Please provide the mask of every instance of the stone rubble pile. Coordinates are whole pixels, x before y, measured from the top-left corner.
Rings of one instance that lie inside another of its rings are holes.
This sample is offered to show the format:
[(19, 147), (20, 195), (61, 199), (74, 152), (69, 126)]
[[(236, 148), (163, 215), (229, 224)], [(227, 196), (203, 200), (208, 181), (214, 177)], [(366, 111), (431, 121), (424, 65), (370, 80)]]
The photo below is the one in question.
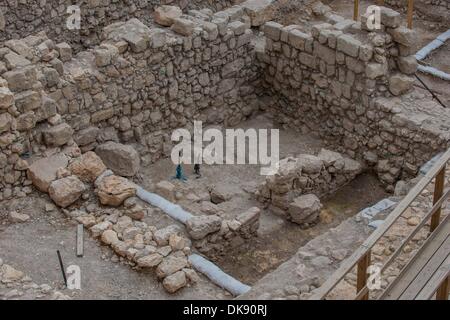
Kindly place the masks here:
[(297, 157), (289, 157), (281, 160), (279, 164), (279, 170), (275, 175), (267, 177), (265, 182), (259, 187), (256, 193), (257, 199), (269, 206), (272, 211), (296, 223), (306, 226), (312, 224), (317, 220), (321, 207), (318, 197), (333, 193), (339, 188), (351, 181), (362, 171), (361, 163), (343, 156), (339, 153), (331, 151), (326, 149), (322, 149), (317, 156), (305, 154), (300, 155)]

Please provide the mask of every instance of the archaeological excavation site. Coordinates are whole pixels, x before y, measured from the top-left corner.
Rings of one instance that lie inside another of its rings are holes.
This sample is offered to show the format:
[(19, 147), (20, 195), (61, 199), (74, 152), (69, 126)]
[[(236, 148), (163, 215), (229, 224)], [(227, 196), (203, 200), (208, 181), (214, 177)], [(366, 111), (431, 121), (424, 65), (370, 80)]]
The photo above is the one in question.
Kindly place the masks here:
[(450, 1), (444, 0), (0, 0), (0, 300), (212, 300), (244, 305), (252, 300), (304, 300), (448, 300), (450, 289), (450, 187), (450, 31)]

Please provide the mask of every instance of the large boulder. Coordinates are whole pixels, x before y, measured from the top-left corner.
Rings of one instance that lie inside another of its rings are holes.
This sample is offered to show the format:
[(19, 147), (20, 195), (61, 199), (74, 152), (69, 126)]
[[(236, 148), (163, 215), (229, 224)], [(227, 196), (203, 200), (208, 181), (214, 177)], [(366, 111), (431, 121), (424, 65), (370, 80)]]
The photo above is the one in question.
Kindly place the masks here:
[(43, 192), (47, 192), (50, 185), (57, 177), (57, 171), (60, 169), (66, 168), (68, 164), (68, 160), (66, 156), (62, 153), (58, 153), (49, 157), (43, 158), (32, 163), (28, 168), (28, 176), (29, 178), (37, 189)]
[(89, 182), (94, 182), (98, 176), (99, 176), (107, 169), (102, 160), (94, 152), (90, 151), (81, 156), (81, 157), (73, 162), (69, 167), (70, 171), (75, 175), (79, 177), (82, 181)]
[(175, 6), (163, 5), (155, 9), (154, 14), (154, 18), (155, 22), (163, 26), (167, 26), (167, 27), (171, 26), (174, 22), (174, 19), (181, 17), (182, 13), (182, 11), (179, 7)]
[(312, 194), (308, 194), (295, 198), (293, 202), (289, 204), (289, 208), (288, 211), (290, 215), (292, 221), (298, 224), (309, 224), (314, 222), (318, 219), (322, 205), (320, 201), (316, 195)]
[(97, 194), (102, 205), (118, 206), (122, 204), (126, 199), (135, 195), (136, 193), (136, 189), (135, 185), (125, 178), (114, 175), (110, 175), (105, 177), (98, 183)]
[(189, 234), (193, 239), (197, 240), (205, 238), (208, 234), (216, 232), (220, 230), (222, 223), (222, 219), (215, 215), (208, 215), (206, 216), (195, 216), (189, 219), (186, 224), (187, 230)]
[(115, 174), (129, 177), (134, 176), (138, 171), (140, 167), (140, 158), (138, 152), (131, 146), (118, 143), (111, 141), (98, 146), (95, 151), (97, 155), (101, 158), (105, 165), (112, 170)]
[(72, 204), (80, 198), (82, 194), (86, 189), (86, 187), (81, 180), (80, 180), (75, 176), (69, 176), (67, 177), (53, 181), (50, 185), (48, 191), (51, 198), (57, 205), (64, 208)]

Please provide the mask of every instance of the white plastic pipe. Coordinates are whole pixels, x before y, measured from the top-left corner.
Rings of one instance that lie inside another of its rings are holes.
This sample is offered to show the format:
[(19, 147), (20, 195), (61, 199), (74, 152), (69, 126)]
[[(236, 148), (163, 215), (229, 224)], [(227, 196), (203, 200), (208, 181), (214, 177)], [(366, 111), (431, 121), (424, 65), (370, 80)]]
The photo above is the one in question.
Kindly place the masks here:
[(242, 283), (236, 279), (222, 271), (218, 266), (199, 255), (195, 254), (191, 254), (188, 258), (193, 267), (208, 277), (212, 282), (233, 294), (235, 296), (243, 294), (249, 291), (251, 287)]

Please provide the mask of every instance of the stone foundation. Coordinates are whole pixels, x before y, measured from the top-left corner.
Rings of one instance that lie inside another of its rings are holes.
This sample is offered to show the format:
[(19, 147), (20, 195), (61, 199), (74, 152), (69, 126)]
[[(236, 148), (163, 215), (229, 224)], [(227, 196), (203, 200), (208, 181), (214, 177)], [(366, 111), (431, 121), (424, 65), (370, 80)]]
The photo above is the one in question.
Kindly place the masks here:
[(289, 126), (302, 132), (317, 132), (335, 150), (346, 153), (352, 158), (363, 159), (378, 172), (381, 181), (391, 188), (396, 179), (414, 177), (420, 165), (447, 146), (449, 136), (447, 130), (448, 115), (441, 119), (436, 115), (446, 113), (436, 103), (429, 101), (426, 112), (420, 105), (419, 99), (407, 98), (414, 82), (413, 74), (418, 66), (414, 56), (415, 32), (400, 26), (399, 14), (385, 7), (382, 11), (382, 30), (375, 32), (364, 31), (364, 16), (359, 24), (328, 12), (323, 15), (325, 23), (313, 25), (311, 33), (300, 25), (283, 26), (270, 21), (264, 25), (265, 43), (257, 48), (257, 56), (265, 71), (263, 88), (270, 93), (265, 109), (273, 111), (281, 124)]
[(323, 149), (317, 156), (304, 154), (295, 158), (291, 157), (280, 161), (279, 173), (269, 177), (266, 180), (259, 188), (256, 194), (259, 201), (270, 207), (273, 212), (292, 220), (290, 212), (290, 205), (297, 197), (311, 193), (320, 197), (333, 193), (341, 187), (354, 179), (362, 171), (362, 167), (357, 161), (344, 157), (338, 153)]

